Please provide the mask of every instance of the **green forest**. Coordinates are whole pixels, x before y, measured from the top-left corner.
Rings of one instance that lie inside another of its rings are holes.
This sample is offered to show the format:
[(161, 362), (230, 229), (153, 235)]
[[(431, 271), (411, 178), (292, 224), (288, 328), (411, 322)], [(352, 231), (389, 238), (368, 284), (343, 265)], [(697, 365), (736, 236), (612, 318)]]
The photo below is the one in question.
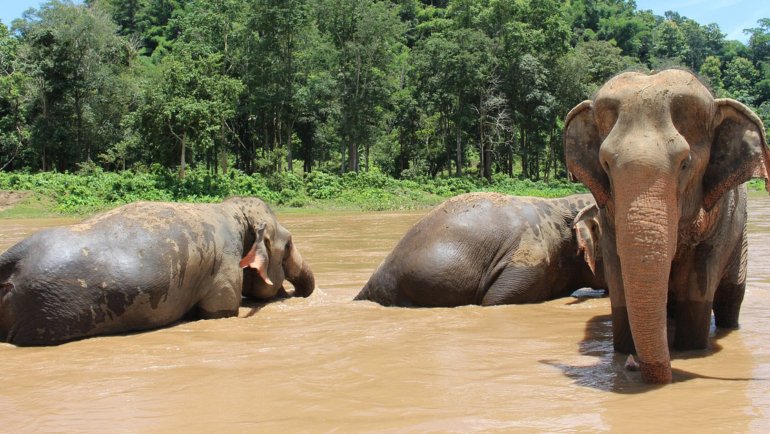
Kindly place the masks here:
[(748, 44), (728, 39), (716, 24), (696, 22), (673, 11), (661, 16), (637, 8), (634, 0), (88, 0), (78, 5), (66, 0), (50, 0), (11, 23), (0, 24), (0, 171), (9, 174), (123, 172), (138, 174), (164, 171), (181, 180), (192, 173), (280, 176), (288, 173), (303, 179), (311, 174), (377, 173), (387, 177), (417, 181), (459, 177), (490, 181), (504, 177), (546, 182), (566, 179), (561, 138), (564, 117), (573, 106), (590, 96), (606, 79), (622, 71), (683, 67), (698, 73), (717, 96), (734, 98), (751, 107), (770, 126), (770, 18), (759, 18), (755, 28), (746, 29)]

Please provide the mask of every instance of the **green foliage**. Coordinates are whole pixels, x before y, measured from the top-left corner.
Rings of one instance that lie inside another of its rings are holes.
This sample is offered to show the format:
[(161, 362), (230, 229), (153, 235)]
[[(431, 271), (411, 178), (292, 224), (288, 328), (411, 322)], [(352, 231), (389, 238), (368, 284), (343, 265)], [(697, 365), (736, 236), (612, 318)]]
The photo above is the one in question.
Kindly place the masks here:
[[(565, 178), (560, 139), (565, 114), (578, 102), (591, 96), (606, 79), (622, 71), (685, 67), (700, 73), (718, 96), (740, 99), (767, 121), (770, 113), (770, 18), (759, 18), (756, 27), (746, 30), (750, 42), (728, 41), (716, 24), (702, 25), (671, 10), (662, 17), (638, 8), (632, 0), (391, 0), (88, 0), (79, 5), (69, 0), (47, 0), (9, 29), (0, 24), (0, 171), (77, 171), (85, 177), (108, 178), (106, 171), (148, 173), (162, 181), (157, 198), (211, 200), (240, 189), (266, 195), (275, 203), (295, 207), (338, 198), (376, 209), (479, 188), (523, 192), (541, 188), (540, 181)], [(113, 197), (88, 201), (75, 183), (72, 192), (62, 193), (76, 208), (111, 203), (121, 194), (134, 199), (133, 187), (119, 188)], [(359, 173), (342, 179), (329, 173)]]
[(199, 169), (190, 170), (185, 178), (179, 179), (173, 171), (156, 166), (145, 172), (105, 172), (93, 165), (85, 166), (77, 173), (18, 173), (0, 172), (0, 190), (32, 191), (53, 201), (53, 211), (70, 214), (86, 214), (136, 201), (177, 201), (197, 203), (217, 202), (231, 196), (247, 196), (258, 197), (274, 205), (296, 207), (317, 203), (327, 207), (350, 207), (365, 210), (384, 210), (407, 209), (432, 205), (448, 197), (474, 191), (493, 191), (517, 195), (555, 197), (586, 191), (580, 184), (534, 182), (529, 180), (519, 180), (501, 175), (496, 176), (491, 183), (475, 177), (447, 178), (424, 178), (413, 180), (397, 180), (377, 171), (336, 175), (323, 172), (314, 172), (303, 177), (288, 173), (265, 177), (257, 174), (249, 175), (233, 169), (226, 174), (215, 175)]

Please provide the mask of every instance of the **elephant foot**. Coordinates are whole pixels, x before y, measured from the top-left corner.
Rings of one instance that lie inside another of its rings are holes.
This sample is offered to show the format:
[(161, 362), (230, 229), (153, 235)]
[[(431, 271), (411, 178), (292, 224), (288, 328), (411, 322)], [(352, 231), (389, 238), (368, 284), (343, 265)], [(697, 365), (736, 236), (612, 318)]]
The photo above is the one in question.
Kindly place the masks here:
[(675, 324), (676, 324), (673, 347), (679, 350), (700, 350), (708, 347), (712, 303), (695, 301), (677, 302), (677, 308)]
[(625, 307), (612, 307), (612, 314), (613, 347), (616, 352), (631, 354), (635, 353), (635, 347), (629, 323), (627, 311)]

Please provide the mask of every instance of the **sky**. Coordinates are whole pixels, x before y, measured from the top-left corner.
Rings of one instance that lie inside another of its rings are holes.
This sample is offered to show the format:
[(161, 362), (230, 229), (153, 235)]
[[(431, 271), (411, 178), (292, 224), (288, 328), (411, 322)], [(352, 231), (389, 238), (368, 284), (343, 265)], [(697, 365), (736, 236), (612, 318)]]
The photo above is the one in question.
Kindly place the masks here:
[[(770, 1), (766, 0), (636, 0), (637, 9), (644, 10), (651, 10), (657, 15), (661, 15), (670, 10), (677, 12), (681, 15), (693, 19), (703, 25), (711, 23), (717, 23), (727, 39), (747, 42), (748, 36), (743, 33), (743, 29), (756, 27), (759, 18), (770, 18)], [(0, 0), (0, 21), (9, 26), (15, 18), (20, 18), (23, 12), (32, 6), (36, 8), (44, 1), (38, 0)], [(82, 0), (74, 0), (75, 3), (82, 3)]]
[(637, 10), (652, 10), (654, 14), (663, 16), (666, 11), (674, 11), (685, 17), (692, 19), (702, 25), (713, 23), (718, 24), (721, 31), (726, 34), (726, 40), (737, 40), (746, 43), (749, 36), (743, 33), (744, 29), (757, 27), (757, 21), (762, 18), (770, 18), (770, 1), (766, 0), (636, 0)]
[[(0, 21), (7, 26), (10, 26), (12, 21), (22, 16), (23, 12), (30, 8), (38, 8), (42, 4), (46, 2), (45, 0), (0, 0)], [(83, 0), (74, 0), (73, 3), (77, 4), (81, 4)]]

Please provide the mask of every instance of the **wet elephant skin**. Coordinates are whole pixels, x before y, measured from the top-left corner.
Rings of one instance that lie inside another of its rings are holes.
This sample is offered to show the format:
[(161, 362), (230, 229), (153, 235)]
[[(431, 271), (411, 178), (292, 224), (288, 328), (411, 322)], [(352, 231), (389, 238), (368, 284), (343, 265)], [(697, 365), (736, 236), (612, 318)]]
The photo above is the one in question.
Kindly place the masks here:
[[(125, 332), (160, 327), (174, 322), (187, 315), (206, 318), (236, 316), (243, 294), (268, 299), (282, 291), (284, 277), (296, 283), (298, 293), (309, 295), (315, 286), (312, 273), (291, 242), (291, 236), (276, 220), (271, 210), (258, 198), (232, 198), (220, 204), (204, 204), (200, 205), (141, 202), (124, 206), (93, 217), (74, 226), (54, 228), (39, 232), (21, 241), (0, 256), (0, 339), (18, 345), (50, 345), (90, 336)], [(252, 269), (242, 270), (238, 261), (257, 243), (268, 255), (264, 270), (270, 285)]]
[(559, 199), (542, 199), (508, 196), (496, 193), (471, 193), (455, 197), (438, 206), (410, 229), (378, 268), (357, 296), (356, 300), (371, 300), (387, 306), (448, 307), (473, 304), (484, 305), (514, 304), (539, 302), (565, 296), (582, 287), (605, 288), (601, 278), (596, 278), (578, 252), (578, 247), (572, 227), (578, 211), (595, 204), (590, 194), (576, 195)]
[(761, 119), (740, 101), (716, 97), (691, 73), (677, 68), (650, 73), (625, 72), (607, 81), (592, 99), (580, 103), (566, 116), (564, 134), (565, 156), (568, 170), (591, 190), (600, 209), (599, 221), (603, 231), (599, 243), (612, 304), (613, 344), (617, 352), (637, 354), (644, 381), (655, 384), (670, 383), (672, 378), (669, 349), (668, 317), (672, 318), (673, 348), (681, 350), (702, 350), (708, 347), (712, 310), (715, 324), (720, 329), (737, 329), (746, 283), (748, 252), (747, 229), (747, 192), (743, 183), (754, 177), (768, 179), (770, 155)]

